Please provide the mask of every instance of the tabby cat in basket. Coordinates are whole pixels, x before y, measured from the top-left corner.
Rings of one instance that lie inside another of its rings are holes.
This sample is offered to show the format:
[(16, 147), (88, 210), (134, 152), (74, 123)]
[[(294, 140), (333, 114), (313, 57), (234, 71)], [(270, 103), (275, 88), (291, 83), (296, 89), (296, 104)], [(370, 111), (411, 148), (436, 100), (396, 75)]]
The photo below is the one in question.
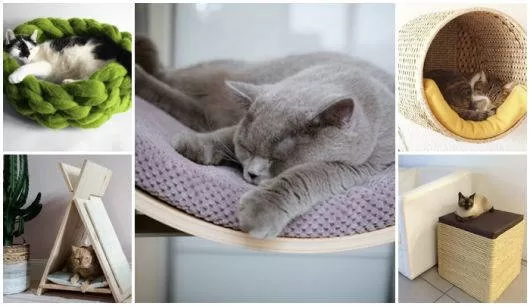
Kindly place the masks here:
[(484, 71), (471, 75), (445, 70), (434, 70), (425, 74), (425, 77), (434, 80), (446, 101), (455, 112), (464, 120), (479, 121), (485, 120), (496, 113), (497, 108), (504, 102), (515, 86), (515, 82), (504, 82), (497, 78), (491, 77), (487, 77)]
[(484, 213), (489, 211), (493, 213), (494, 209), (493, 206), (485, 196), (478, 194), (474, 193), (468, 197), (464, 196), (461, 192), (459, 192), (458, 207), (455, 213), (460, 221), (463, 221), (476, 218)]
[(291, 56), (260, 62), (225, 60), (208, 62), (182, 69), (164, 69), (158, 63), (156, 48), (148, 38), (136, 37), (136, 94), (156, 105), (196, 132), (175, 134), (172, 145), (179, 153), (200, 164), (217, 165), (224, 161), (234, 161), (242, 165), (244, 180), (259, 186), (244, 194), (240, 200), (238, 214), (241, 229), (258, 238), (276, 237), (291, 219), (307, 211), (316, 203), (364, 182), (394, 163), (394, 77), (369, 63), (342, 54), (332, 53), (317, 53)]
[(85, 280), (81, 287), (81, 288), (84, 293), (90, 286), (90, 282), (95, 279), (103, 275), (103, 273), (100, 265), (92, 246), (72, 246), (72, 251), (68, 263), (67, 267), (67, 271), (73, 273), (73, 275), (69, 281), (74, 285), (78, 284), (81, 277)]

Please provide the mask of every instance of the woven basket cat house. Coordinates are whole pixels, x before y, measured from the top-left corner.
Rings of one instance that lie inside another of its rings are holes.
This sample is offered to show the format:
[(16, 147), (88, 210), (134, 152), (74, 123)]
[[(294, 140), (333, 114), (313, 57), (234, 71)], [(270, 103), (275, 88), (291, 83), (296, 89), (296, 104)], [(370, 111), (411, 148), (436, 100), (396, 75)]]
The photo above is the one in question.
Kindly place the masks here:
[[(471, 142), (485, 142), (494, 140), (504, 136), (517, 127), (526, 118), (526, 35), (524, 29), (510, 17), (501, 12), (485, 8), (473, 8), (458, 10), (437, 12), (419, 16), (400, 28), (398, 42), (398, 84), (399, 112), (406, 118), (420, 125), (457, 140)], [(517, 85), (502, 105), (497, 109), (497, 113), (486, 120), (478, 122), (466, 121), (460, 118), (443, 99), (436, 101), (432, 98), (432, 80), (425, 80), (423, 74), (436, 69), (441, 69), (471, 74), (483, 71), (490, 77), (498, 78), (506, 83), (514, 81)]]
[[(87, 80), (66, 84), (58, 84), (37, 79), (33, 76), (28, 76), (20, 84), (12, 84), (7, 81), (9, 75), (19, 67), (18, 62), (4, 51), (3, 57), (4, 87), (4, 95), (17, 112), (49, 128), (58, 129), (68, 127), (93, 128), (98, 127), (107, 121), (114, 114), (127, 111), (131, 105), (132, 86), (131, 77), (124, 66), (115, 62), (110, 62), (91, 75)], [(18, 35), (31, 35), (36, 29), (38, 33), (38, 42), (70, 36), (89, 36), (104, 37), (113, 41), (127, 51), (131, 51), (132, 35), (127, 32), (120, 32), (115, 26), (98, 22), (91, 19), (79, 19), (39, 18), (17, 26), (13, 31)]]

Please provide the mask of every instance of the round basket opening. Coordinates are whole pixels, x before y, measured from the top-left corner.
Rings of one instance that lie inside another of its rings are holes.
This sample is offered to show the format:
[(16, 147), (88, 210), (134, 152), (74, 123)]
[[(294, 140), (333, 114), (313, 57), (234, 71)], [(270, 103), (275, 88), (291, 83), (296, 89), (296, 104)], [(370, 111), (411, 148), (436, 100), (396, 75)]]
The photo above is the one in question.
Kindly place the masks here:
[(423, 69), (423, 73), (437, 69), (449, 70), (469, 74), (476, 73), (483, 70), (487, 76), (498, 78), (504, 82), (514, 81), (519, 84), (526, 84), (526, 36), (523, 29), (509, 17), (499, 13), (483, 10), (466, 12), (451, 20), (443, 26), (432, 40), (425, 58)]

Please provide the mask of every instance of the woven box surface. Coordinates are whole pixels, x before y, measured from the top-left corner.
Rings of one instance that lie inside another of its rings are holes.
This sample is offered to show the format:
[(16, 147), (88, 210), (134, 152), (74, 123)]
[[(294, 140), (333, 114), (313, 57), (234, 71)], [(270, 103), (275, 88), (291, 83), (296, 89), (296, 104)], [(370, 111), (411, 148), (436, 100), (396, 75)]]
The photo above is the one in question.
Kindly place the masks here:
[(520, 273), (524, 235), (524, 221), (522, 215), (497, 210), (493, 212), (488, 212), (476, 219), (464, 222), (456, 220), (456, 216), (452, 213), (441, 217), (437, 226), (438, 250), (438, 271), (440, 276), (482, 302), (494, 302)]

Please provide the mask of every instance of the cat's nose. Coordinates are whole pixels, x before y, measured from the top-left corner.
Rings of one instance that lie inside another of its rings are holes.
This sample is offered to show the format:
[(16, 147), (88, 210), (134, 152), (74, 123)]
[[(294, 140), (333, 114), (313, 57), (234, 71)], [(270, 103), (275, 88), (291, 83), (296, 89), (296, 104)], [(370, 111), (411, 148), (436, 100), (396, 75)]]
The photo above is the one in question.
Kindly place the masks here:
[(252, 181), (253, 180), (259, 176), (251, 172), (248, 172), (249, 177)]

